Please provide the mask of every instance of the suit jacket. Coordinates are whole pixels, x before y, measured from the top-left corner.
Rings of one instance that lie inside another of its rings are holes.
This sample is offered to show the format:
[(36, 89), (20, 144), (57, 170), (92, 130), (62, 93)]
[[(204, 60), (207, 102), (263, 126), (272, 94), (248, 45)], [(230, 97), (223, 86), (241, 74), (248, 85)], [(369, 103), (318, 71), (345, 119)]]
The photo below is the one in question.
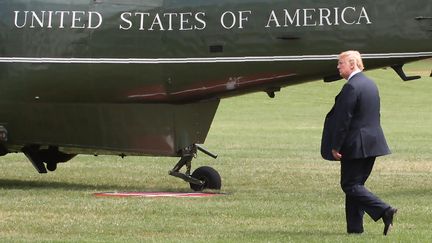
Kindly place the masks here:
[(321, 144), (321, 153), (324, 159), (331, 160), (335, 160), (332, 155), (331, 150), (334, 149), (340, 152), (344, 159), (358, 159), (385, 155), (390, 153), (383, 131), (380, 124), (380, 99), (378, 89), (374, 82), (368, 78), (362, 73), (358, 73), (353, 76), (343, 87), (341, 91), (335, 99), (335, 103), (333, 107), (326, 117), (324, 124), (323, 134)]

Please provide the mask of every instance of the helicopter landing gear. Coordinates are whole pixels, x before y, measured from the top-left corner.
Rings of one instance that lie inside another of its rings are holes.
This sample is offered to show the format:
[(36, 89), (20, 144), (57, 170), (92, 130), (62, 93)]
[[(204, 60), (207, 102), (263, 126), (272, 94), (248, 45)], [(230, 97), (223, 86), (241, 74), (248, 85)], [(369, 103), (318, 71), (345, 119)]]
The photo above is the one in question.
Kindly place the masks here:
[[(179, 162), (175, 165), (173, 169), (169, 171), (169, 175), (171, 175), (182, 179), (185, 181), (190, 183), (190, 188), (195, 191), (201, 191), (205, 189), (214, 189), (219, 190), (221, 187), (221, 178), (219, 174), (216, 170), (211, 167), (207, 166), (199, 167), (191, 174), (191, 162), (194, 157), (196, 157), (197, 151), (198, 150), (214, 158), (218, 156), (208, 151), (200, 145), (195, 144), (188, 147), (182, 150), (182, 156)], [(186, 172), (184, 173), (180, 172), (180, 169), (185, 166), (186, 164)]]
[(55, 171), (57, 168), (57, 164), (66, 162), (76, 156), (75, 154), (67, 154), (59, 151), (58, 147), (50, 146), (47, 148), (42, 148), (37, 145), (31, 145), (23, 148), (22, 151), (30, 161), (38, 172), (42, 174), (42, 173), (46, 173), (49, 171)]

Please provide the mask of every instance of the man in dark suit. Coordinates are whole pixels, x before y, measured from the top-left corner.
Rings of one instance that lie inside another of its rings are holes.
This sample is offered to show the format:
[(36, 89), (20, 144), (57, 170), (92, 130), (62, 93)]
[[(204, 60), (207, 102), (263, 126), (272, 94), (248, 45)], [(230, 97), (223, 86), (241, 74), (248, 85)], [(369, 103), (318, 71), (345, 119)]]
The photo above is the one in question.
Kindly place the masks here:
[(334, 106), (326, 117), (323, 133), (321, 152), (326, 160), (341, 160), (341, 186), (346, 196), (345, 207), (348, 233), (363, 233), (363, 216), (365, 212), (375, 221), (383, 218), (385, 236), (393, 223), (393, 218), (397, 210), (384, 202), (368, 190), (364, 185), (372, 170), (376, 157), (385, 155), (390, 153), (380, 123), (380, 99), (378, 89), (374, 82), (361, 73), (364, 68), (360, 53), (356, 51), (348, 51), (340, 54), (337, 68), (344, 79), (348, 80), (336, 98)]

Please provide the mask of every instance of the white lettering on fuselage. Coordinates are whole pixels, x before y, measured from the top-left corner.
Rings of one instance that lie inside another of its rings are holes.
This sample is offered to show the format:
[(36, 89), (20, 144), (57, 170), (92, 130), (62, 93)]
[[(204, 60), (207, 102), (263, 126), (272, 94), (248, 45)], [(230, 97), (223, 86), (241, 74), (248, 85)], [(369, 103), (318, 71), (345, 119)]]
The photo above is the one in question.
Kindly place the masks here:
[(268, 19), (266, 28), (276, 27), (275, 28), (295, 26), (296, 27), (335, 26), (342, 24), (347, 25), (373, 24), (372, 23), (365, 7), (358, 8), (354, 7), (346, 7), (342, 9), (337, 7), (333, 8), (317, 8), (298, 9), (291, 11), (284, 9), (279, 12), (272, 10)]
[(206, 16), (204, 12), (192, 13), (193, 12), (178, 13), (158, 13), (154, 14), (141, 12), (125, 12), (120, 15), (121, 22), (119, 26), (119, 30), (129, 30), (134, 28), (142, 31), (143, 30), (153, 31), (156, 30), (163, 31), (167, 30), (170, 31), (175, 29), (175, 25), (177, 30), (184, 31), (198, 30), (202, 30), (206, 28), (206, 22), (202, 19)]
[(224, 29), (232, 29), (236, 27), (236, 25), (238, 29), (243, 29), (244, 27), (244, 23), (248, 21), (249, 17), (252, 13), (253, 12), (249, 10), (247, 11), (239, 11), (235, 13), (231, 11), (227, 11), (223, 13), (220, 19), (221, 25), (222, 25)]
[(103, 19), (101, 14), (97, 12), (89, 11), (91, 12), (79, 11), (38, 11), (40, 12), (32, 11), (14, 11), (14, 23), (16, 28), (22, 28), (26, 27), (31, 28), (43, 28), (50, 29), (55, 28), (62, 29), (66, 28), (75, 29), (97, 29), (102, 25)]
[[(266, 28), (314, 27), (349, 25), (369, 25), (373, 23), (365, 6), (347, 6), (343, 7), (319, 8), (307, 8), (270, 10), (264, 23), (247, 24), (253, 20), (255, 12), (248, 10), (224, 11), (219, 14), (219, 23), (213, 21), (212, 26), (219, 24), (219, 27), (225, 30), (230, 30), (237, 29), (241, 30), (246, 29), (250, 26), (262, 26)], [(120, 12), (118, 16), (119, 21), (116, 29), (124, 31), (134, 30), (145, 31), (198, 31), (205, 30), (209, 25), (207, 21), (216, 17), (212, 16), (210, 18), (205, 11), (198, 12)], [(61, 11), (45, 10), (43, 11), (13, 11), (14, 15), (14, 27), (18, 29), (28, 28), (33, 29), (98, 29), (104, 24), (104, 18), (103, 14), (96, 11)]]

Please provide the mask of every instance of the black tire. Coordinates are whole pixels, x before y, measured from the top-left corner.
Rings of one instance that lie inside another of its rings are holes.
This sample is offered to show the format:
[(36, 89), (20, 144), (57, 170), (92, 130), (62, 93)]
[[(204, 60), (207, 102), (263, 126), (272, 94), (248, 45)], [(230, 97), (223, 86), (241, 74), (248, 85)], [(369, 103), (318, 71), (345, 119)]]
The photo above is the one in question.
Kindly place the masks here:
[(201, 191), (205, 189), (214, 189), (218, 190), (221, 189), (221, 178), (219, 174), (216, 170), (211, 167), (205, 166), (197, 168), (191, 175), (194, 178), (201, 180), (205, 182), (202, 186), (191, 183), (190, 184), (190, 188), (195, 191)]
[(51, 163), (47, 163), (46, 166), (47, 169), (52, 172), (56, 170), (57, 168), (57, 163), (55, 162), (49, 162)]

